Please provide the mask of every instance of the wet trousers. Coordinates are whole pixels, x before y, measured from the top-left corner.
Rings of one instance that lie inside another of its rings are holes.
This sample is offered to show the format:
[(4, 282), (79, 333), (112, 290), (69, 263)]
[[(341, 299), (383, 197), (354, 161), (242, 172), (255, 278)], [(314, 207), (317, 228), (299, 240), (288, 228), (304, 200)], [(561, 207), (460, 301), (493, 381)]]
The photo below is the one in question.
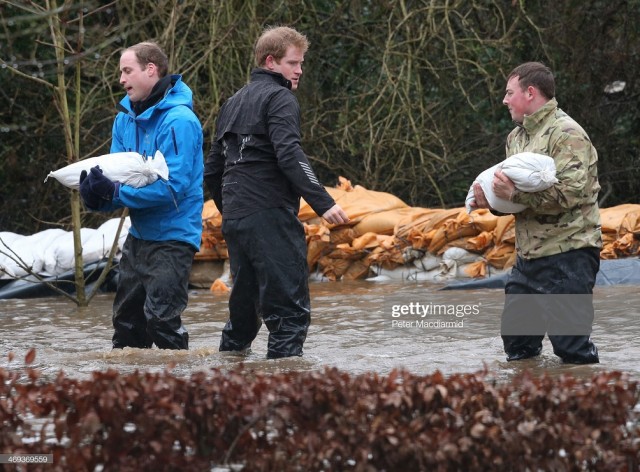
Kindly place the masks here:
[(555, 354), (568, 363), (586, 364), (599, 362), (598, 351), (590, 337), (594, 314), (592, 299), (593, 288), (599, 268), (599, 248), (584, 248), (541, 258), (528, 260), (518, 257), (505, 287), (506, 298), (501, 323), (501, 330), (504, 347), (508, 360), (516, 360), (537, 356), (542, 351), (542, 340), (547, 332)]
[(263, 320), (269, 331), (267, 358), (276, 358), (302, 355), (304, 343), (310, 322), (310, 300), (308, 280), (307, 250), (303, 226), (293, 211), (283, 208), (273, 208), (259, 211), (243, 218), (223, 220), (222, 231), (227, 243), (233, 284), (229, 300), (230, 317), (222, 332), (220, 351), (241, 351), (249, 348), (258, 333)]
[(176, 241), (143, 241), (129, 235), (125, 241), (119, 266), (119, 279), (113, 307), (113, 348), (133, 347), (138, 348), (150, 348), (154, 342), (159, 349), (188, 349), (188, 333), (181, 321), (181, 315), (188, 303), (188, 282), (194, 256), (196, 251), (188, 244)]

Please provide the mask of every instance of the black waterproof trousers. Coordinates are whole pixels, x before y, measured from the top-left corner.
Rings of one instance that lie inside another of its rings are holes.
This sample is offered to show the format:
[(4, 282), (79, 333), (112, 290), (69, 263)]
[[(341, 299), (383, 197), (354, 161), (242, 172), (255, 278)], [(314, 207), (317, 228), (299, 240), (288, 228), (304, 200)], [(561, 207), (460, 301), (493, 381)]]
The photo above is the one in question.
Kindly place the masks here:
[(592, 299), (593, 289), (600, 263), (598, 248), (584, 248), (546, 257), (529, 260), (518, 257), (505, 287), (506, 300), (502, 317), (501, 330), (504, 347), (508, 360), (517, 360), (536, 356), (541, 353), (543, 336), (548, 333), (555, 354), (567, 363), (587, 364), (599, 362), (598, 352), (590, 337), (594, 314)]
[(176, 241), (163, 241), (159, 242), (139, 240), (129, 234), (124, 245), (120, 262), (118, 285), (113, 307), (113, 324), (115, 331), (113, 337), (113, 348), (133, 347), (138, 348), (150, 348), (154, 342), (159, 349), (188, 349), (188, 333), (182, 323), (181, 315), (188, 303), (188, 285), (195, 249), (188, 244)]
[(303, 226), (293, 211), (283, 208), (271, 208), (237, 219), (223, 220), (222, 229), (228, 248), (233, 285), (229, 300), (230, 317), (223, 330), (219, 351), (241, 351), (249, 348), (264, 321), (269, 331), (267, 358), (276, 358), (302, 355), (310, 319), (310, 300), (308, 282), (307, 250)]

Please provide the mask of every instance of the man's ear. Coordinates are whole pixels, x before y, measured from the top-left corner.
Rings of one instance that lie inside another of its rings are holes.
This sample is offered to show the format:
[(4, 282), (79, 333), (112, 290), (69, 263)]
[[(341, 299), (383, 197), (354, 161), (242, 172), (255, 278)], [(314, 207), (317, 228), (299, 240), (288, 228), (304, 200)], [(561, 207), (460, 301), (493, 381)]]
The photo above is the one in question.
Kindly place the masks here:
[(265, 65), (268, 70), (274, 70), (274, 66), (276, 62), (274, 57), (272, 55), (268, 55), (265, 60)]
[(530, 85), (530, 86), (527, 87), (527, 94), (529, 98), (536, 98), (534, 97), (538, 94), (538, 90), (534, 87)]
[(151, 77), (155, 74), (157, 73), (157, 68), (155, 64), (153, 63), (148, 63), (147, 66), (146, 70), (149, 77)]

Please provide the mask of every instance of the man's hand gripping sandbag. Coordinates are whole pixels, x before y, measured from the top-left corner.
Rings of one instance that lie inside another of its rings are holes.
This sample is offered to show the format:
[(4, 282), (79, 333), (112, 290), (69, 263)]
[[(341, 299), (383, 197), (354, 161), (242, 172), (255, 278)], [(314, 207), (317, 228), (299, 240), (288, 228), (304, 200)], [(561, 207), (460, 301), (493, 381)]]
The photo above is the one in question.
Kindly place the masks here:
[[(512, 156), (484, 171), (475, 179), (474, 184), (479, 183), (491, 208), (502, 213), (517, 213), (526, 209), (525, 205), (509, 201), (498, 197), (493, 193), (492, 184), (496, 171), (501, 170), (514, 184), (517, 190), (523, 192), (537, 192), (545, 190), (557, 183), (555, 162), (552, 157), (538, 153), (528, 152), (521, 152)], [(469, 214), (474, 208), (475, 194), (472, 183), (465, 201), (465, 206)]]
[(105, 176), (99, 166), (91, 167), (89, 174), (86, 170), (82, 170), (79, 181), (79, 189), (81, 197), (85, 205), (88, 209), (98, 211), (102, 209), (106, 203), (112, 201), (114, 195), (118, 192), (120, 183), (112, 181)]

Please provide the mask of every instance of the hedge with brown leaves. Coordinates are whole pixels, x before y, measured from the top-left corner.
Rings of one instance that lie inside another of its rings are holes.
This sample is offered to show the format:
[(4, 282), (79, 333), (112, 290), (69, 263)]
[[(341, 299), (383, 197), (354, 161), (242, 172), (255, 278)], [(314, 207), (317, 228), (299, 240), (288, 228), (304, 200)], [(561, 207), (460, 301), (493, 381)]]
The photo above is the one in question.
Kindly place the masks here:
[[(69, 379), (61, 372), (54, 381), (40, 381), (38, 370), (28, 369), (24, 372), (0, 370), (0, 453), (54, 454), (54, 462), (42, 470), (172, 470), (210, 470), (214, 466), (271, 471), (348, 470), (360, 471), (401, 470), (569, 470), (636, 471), (640, 463), (640, 430), (637, 407), (639, 396), (638, 383), (620, 372), (600, 373), (587, 382), (570, 377), (534, 377), (526, 374), (507, 384), (487, 380), (487, 372), (443, 376), (439, 371), (425, 377), (398, 370), (384, 376), (373, 373), (351, 375), (334, 368), (318, 372), (289, 372), (269, 374), (244, 370), (198, 372), (184, 379), (167, 372), (123, 374), (114, 371), (94, 372), (90, 380)], [(26, 470), (40, 470), (34, 464)]]

